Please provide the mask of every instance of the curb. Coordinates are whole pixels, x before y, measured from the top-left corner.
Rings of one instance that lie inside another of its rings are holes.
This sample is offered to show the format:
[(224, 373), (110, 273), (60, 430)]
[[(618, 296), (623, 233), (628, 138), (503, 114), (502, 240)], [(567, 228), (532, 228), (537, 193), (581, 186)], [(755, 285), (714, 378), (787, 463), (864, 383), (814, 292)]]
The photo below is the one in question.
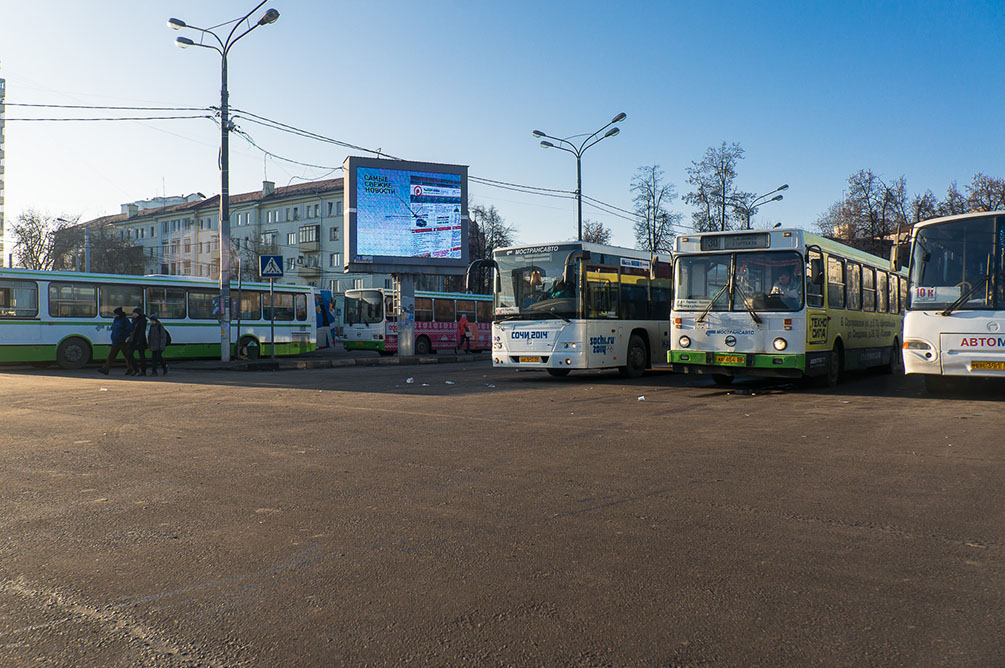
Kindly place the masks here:
[(188, 366), (180, 365), (178, 369), (212, 371), (276, 371), (322, 369), (350, 367), (366, 367), (474, 362), (489, 361), (491, 356), (487, 353), (477, 353), (468, 355), (413, 356), (405, 357), (380, 357), (372, 359), (302, 359), (238, 361), (227, 364)]

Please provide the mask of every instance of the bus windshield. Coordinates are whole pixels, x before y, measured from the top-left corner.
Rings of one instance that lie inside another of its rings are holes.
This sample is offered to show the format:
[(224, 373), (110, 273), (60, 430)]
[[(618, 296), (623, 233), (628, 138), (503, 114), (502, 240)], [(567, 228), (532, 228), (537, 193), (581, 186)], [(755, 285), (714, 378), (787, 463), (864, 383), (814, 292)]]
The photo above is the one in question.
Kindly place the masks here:
[(795, 311), (802, 308), (804, 296), (803, 262), (800, 254), (792, 251), (772, 251), (728, 254), (688, 255), (679, 257), (677, 265), (677, 294), (674, 307), (679, 310), (753, 311)]
[(994, 269), (995, 237), (994, 219), (989, 217), (962, 220), (920, 227), (917, 231), (910, 266), (910, 277), (912, 292), (908, 308), (917, 310), (968, 309), (994, 309), (994, 283), (990, 276)]
[(568, 285), (565, 280), (566, 262), (570, 252), (567, 248), (554, 251), (513, 255), (498, 255), (496, 259), (501, 285), (497, 294), (496, 315), (500, 317), (538, 319), (551, 316), (566, 318), (578, 318), (577, 286), (575, 281)]
[(383, 297), (381, 292), (377, 290), (362, 290), (358, 291), (347, 291), (345, 298), (345, 325), (362, 324), (375, 324), (383, 321)]

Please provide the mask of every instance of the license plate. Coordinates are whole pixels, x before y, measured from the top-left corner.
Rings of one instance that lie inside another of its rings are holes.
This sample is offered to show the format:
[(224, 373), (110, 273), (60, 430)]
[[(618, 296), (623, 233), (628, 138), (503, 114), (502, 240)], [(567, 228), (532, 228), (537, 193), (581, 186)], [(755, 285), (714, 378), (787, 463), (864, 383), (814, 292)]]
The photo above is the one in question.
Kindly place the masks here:
[(746, 360), (743, 355), (715, 355), (715, 364), (744, 364)]
[(1000, 370), (1005, 371), (1005, 362), (1001, 361), (971, 361), (971, 369), (994, 370)]
[(519, 356), (519, 363), (540, 363), (542, 359), (538, 356)]

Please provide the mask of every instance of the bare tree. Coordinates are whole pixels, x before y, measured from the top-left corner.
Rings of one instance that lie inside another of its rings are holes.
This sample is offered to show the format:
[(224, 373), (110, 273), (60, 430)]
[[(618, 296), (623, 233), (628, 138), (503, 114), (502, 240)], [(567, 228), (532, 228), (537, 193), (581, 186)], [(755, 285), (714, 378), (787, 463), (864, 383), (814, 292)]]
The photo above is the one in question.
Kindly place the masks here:
[(728, 144), (723, 140), (719, 148), (709, 146), (701, 162), (693, 162), (687, 170), (689, 183), (694, 189), (683, 196), (683, 200), (697, 209), (691, 213), (695, 231), (722, 231), (744, 227), (746, 223), (746, 209), (754, 194), (736, 189), (737, 163), (744, 158), (744, 149), (737, 143)]
[(86, 233), (84, 226), (76, 225), (62, 228), (55, 233), (53, 269), (84, 271), (86, 267), (85, 258), (88, 253), (84, 246), (89, 243), (90, 266), (91, 272), (130, 275), (141, 275), (147, 273), (153, 262), (153, 258), (144, 254), (144, 248), (121, 238), (114, 226), (109, 224), (89, 226)]
[(75, 221), (51, 217), (35, 210), (29, 209), (19, 215), (17, 221), (9, 230), (14, 241), (13, 250), (19, 264), (26, 269), (51, 270), (58, 256), (65, 252), (57, 242), (57, 233), (73, 225)]
[(630, 186), (632, 192), (637, 220), (634, 229), (637, 247), (652, 253), (670, 251), (675, 237), (674, 227), (680, 224), (681, 214), (669, 211), (667, 207), (677, 196), (674, 186), (665, 182), (663, 172), (659, 165), (654, 164), (638, 168)]
[(588, 219), (584, 219), (583, 224), (583, 241), (601, 244), (609, 244), (612, 237), (612, 231), (601, 222)]
[(979, 172), (973, 178), (971, 183), (967, 188), (967, 206), (969, 211), (996, 211), (1005, 209), (1005, 179), (988, 176)]
[[(469, 205), (469, 256), (472, 261), (478, 259), (491, 259), (494, 250), (515, 244), (515, 228), (507, 224), (494, 206)], [(481, 271), (476, 282), (472, 286), (473, 292), (491, 293), (490, 278), (490, 271)]]
[(967, 203), (966, 198), (959, 190), (956, 182), (954, 180), (947, 189), (945, 198), (938, 204), (938, 212), (939, 216), (944, 216), (961, 214), (967, 212)]
[(469, 208), (469, 248), (471, 259), (490, 259), (494, 250), (515, 244), (515, 229), (507, 224), (494, 206), (475, 205)]
[(907, 223), (910, 216), (911, 201), (907, 192), (906, 180), (902, 176), (888, 184), (870, 170), (861, 170), (848, 178), (848, 189), (843, 199), (835, 203), (817, 220), (817, 224), (823, 234), (850, 242), (856, 242), (857, 246), (878, 254), (884, 253), (891, 235)]

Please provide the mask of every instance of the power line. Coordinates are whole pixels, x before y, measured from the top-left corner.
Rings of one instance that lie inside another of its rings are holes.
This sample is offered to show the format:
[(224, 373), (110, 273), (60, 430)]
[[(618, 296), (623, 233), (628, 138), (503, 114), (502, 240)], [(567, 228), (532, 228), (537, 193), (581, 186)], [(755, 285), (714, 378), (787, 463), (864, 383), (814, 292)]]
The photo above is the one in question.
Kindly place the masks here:
[(333, 167), (325, 165), (319, 165), (302, 162), (284, 157), (267, 150), (258, 145), (249, 134), (238, 129), (233, 131), (244, 138), (248, 143), (268, 156), (279, 160), (307, 167), (313, 168), (330, 170), (333, 172), (342, 169), (342, 166)]
[(36, 108), (77, 109), (114, 109), (129, 112), (210, 112), (215, 107), (209, 106), (99, 106), (91, 104), (31, 104), (27, 102), (3, 102), (8, 106), (28, 106)]
[(6, 118), (6, 122), (66, 122), (89, 121), (140, 121), (163, 120), (204, 119), (212, 119), (214, 116), (202, 115), (195, 116), (158, 116), (136, 117), (90, 117), (68, 118)]

